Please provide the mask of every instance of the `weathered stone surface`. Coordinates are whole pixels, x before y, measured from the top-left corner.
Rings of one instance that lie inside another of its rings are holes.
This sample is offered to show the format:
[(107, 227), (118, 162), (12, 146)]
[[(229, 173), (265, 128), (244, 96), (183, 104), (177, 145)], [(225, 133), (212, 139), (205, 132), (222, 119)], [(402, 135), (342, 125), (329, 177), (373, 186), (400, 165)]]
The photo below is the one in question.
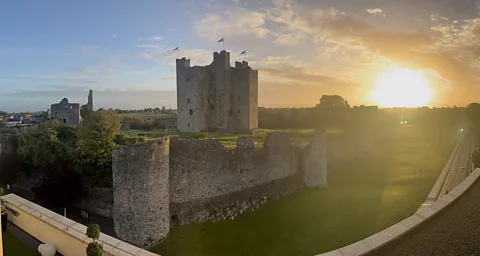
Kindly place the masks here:
[(117, 236), (123, 240), (140, 247), (149, 247), (158, 243), (168, 234), (170, 226), (169, 205), (169, 156), (170, 138), (166, 137), (161, 140), (151, 141), (142, 144), (134, 145), (127, 147), (118, 147), (113, 149), (113, 181), (114, 209), (113, 213), (114, 227)]
[(214, 52), (214, 59), (211, 65), (190, 67), (190, 60), (184, 58), (176, 60), (177, 84), (177, 107), (178, 127), (179, 131), (194, 132), (212, 131), (247, 132), (258, 127), (258, 71), (250, 68), (247, 62), (236, 62), (235, 67), (230, 67), (230, 53), (225, 51)]
[(89, 192), (87, 197), (80, 200), (74, 205), (77, 207), (83, 209), (108, 218), (112, 218), (113, 196), (113, 188), (106, 188), (92, 187), (94, 188), (89, 188)]
[[(325, 142), (320, 138), (314, 139), (310, 147), (303, 149), (291, 145), (289, 137), (284, 133), (275, 132), (268, 135), (263, 148), (255, 148), (253, 138), (249, 137), (241, 137), (237, 142), (238, 147), (234, 149), (224, 147), (217, 139), (188, 140), (171, 137), (160, 142), (152, 141), (142, 144), (116, 148), (113, 152), (114, 207), (113, 212), (115, 231), (119, 237), (133, 244), (145, 247), (156, 243), (166, 235), (170, 226), (212, 220), (233, 219), (249, 211), (253, 211), (269, 201), (291, 193), (303, 186), (302, 180), (309, 180), (311, 186), (326, 185), (326, 175), (321, 174), (326, 169), (324, 161), (313, 161), (314, 158), (324, 159), (325, 150), (321, 144)], [(304, 150), (309, 153), (308, 169), (304, 168)]]
[(327, 187), (327, 167), (326, 150), (327, 146), (326, 137), (326, 130), (318, 130), (314, 135), (313, 139), (309, 145), (305, 150), (303, 161), (304, 161), (304, 172), (302, 176), (302, 181), (306, 187)]
[[(171, 209), (171, 215), (178, 219), (178, 223), (182, 224), (210, 219), (216, 219), (218, 214), (222, 215), (223, 209), (231, 205), (235, 205), (235, 209), (243, 208), (244, 202), (259, 206), (264, 193), (267, 196), (274, 197), (288, 191), (293, 191), (299, 184), (299, 178), (289, 179), (290, 184), (283, 185), (281, 191), (267, 192), (277, 181), (298, 175), (299, 165), (299, 149), (288, 145), (288, 136), (284, 143), (276, 144), (270, 143), (268, 147), (246, 151), (240, 148), (234, 149), (224, 148), (218, 140), (209, 139), (203, 140), (184, 140), (172, 137), (170, 152), (170, 203), (176, 206)], [(183, 210), (177, 205), (190, 206), (188, 210)], [(235, 192), (242, 192), (243, 197), (233, 196)], [(207, 210), (208, 214), (198, 216), (203, 210)], [(201, 210), (198, 206), (204, 207)]]

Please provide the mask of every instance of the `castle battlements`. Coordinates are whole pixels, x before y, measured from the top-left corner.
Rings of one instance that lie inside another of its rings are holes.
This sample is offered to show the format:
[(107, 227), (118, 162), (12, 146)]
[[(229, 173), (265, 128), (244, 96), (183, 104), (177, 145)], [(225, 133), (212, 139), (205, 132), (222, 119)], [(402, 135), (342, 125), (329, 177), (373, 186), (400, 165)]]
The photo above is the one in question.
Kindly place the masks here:
[(258, 127), (258, 71), (249, 67), (247, 61), (235, 62), (234, 68), (230, 64), (230, 52), (224, 51), (213, 53), (213, 62), (206, 66), (197, 66), (191, 67), (189, 59), (184, 58), (176, 60), (177, 74), (177, 92), (178, 130), (186, 132), (196, 132), (223, 131), (235, 133), (238, 132), (248, 132)]

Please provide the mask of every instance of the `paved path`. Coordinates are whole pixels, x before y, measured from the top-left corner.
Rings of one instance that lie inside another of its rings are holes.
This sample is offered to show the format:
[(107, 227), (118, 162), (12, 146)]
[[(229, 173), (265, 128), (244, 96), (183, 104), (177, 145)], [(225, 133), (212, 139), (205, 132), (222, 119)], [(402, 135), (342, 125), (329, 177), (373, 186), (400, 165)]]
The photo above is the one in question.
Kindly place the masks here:
[[(43, 243), (38, 240), (22, 230), (9, 222), (7, 224), (7, 231), (24, 244), (33, 250), (33, 251), (38, 252), (38, 246)], [(58, 253), (54, 254), (57, 256), (61, 256), (62, 255)]]
[(455, 187), (468, 177), (469, 174), (473, 171), (471, 167), (471, 155), (476, 145), (476, 141), (473, 137), (473, 134), (468, 134), (463, 140), (459, 148), (459, 151), (452, 164), (449, 172), (445, 181), (445, 183), (440, 192), (439, 199), (443, 196), (449, 192), (447, 191), (452, 191)]
[(459, 199), (438, 215), (431, 219), (411, 233), (387, 246), (379, 251), (370, 254), (370, 256), (384, 255), (393, 256), (411, 256), (419, 255), (423, 256), (436, 255), (460, 255), (458, 256), (480, 255), (480, 180), (477, 180)]

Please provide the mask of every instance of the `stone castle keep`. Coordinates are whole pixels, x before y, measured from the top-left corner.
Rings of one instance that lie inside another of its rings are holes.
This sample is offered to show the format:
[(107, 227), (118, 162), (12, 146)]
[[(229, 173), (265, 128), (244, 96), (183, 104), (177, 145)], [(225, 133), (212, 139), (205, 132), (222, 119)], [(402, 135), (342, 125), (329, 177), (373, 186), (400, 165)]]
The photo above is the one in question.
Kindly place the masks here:
[(327, 183), (326, 148), (326, 131), (317, 131), (309, 145), (304, 148), (293, 146), (287, 134), (279, 132), (268, 133), (263, 148), (255, 148), (253, 137), (240, 137), (234, 149), (226, 148), (216, 139), (187, 140), (176, 137), (169, 137), (136, 145), (117, 147), (113, 149), (113, 206), (112, 210), (116, 235), (122, 240), (141, 247), (149, 247), (155, 245), (167, 236), (171, 226), (179, 225), (210, 220), (233, 219), (237, 216), (257, 208), (268, 201), (293, 192), (301, 187), (325, 187)]
[(215, 52), (213, 62), (207, 66), (198, 66), (190, 67), (190, 60), (184, 58), (176, 60), (177, 89), (177, 104), (178, 130), (185, 132), (218, 132), (216, 131), (239, 133), (244, 132), (248, 132), (258, 127), (258, 71), (248, 66), (248, 62), (235, 62), (235, 67), (230, 67), (230, 53), (225, 51)]

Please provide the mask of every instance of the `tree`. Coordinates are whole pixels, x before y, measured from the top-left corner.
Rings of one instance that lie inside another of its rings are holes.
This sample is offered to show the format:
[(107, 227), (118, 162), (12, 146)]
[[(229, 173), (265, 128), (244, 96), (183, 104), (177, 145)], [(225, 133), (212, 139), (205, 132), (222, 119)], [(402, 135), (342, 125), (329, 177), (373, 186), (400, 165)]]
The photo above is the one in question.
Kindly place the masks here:
[(82, 127), (78, 128), (77, 138), (75, 163), (80, 165), (83, 169), (91, 174), (94, 174), (100, 172), (111, 172), (112, 164), (112, 149), (115, 144), (114, 141), (115, 134), (119, 132), (120, 126), (120, 119), (114, 111), (99, 111), (95, 112), (90, 112), (85, 118)]
[(39, 129), (42, 130), (50, 129), (55, 130), (59, 127), (66, 124), (61, 123), (60, 121), (56, 119), (52, 119), (42, 123), (39, 125)]
[(95, 239), (99, 239), (100, 234), (100, 232), (101, 234), (99, 225), (95, 224), (90, 224), (87, 228), (86, 234), (88, 237), (93, 239), (93, 243), (94, 242), (97, 240)]
[(316, 106), (318, 118), (319, 116), (320, 125), (326, 128), (345, 128), (345, 123), (350, 106), (347, 101), (338, 95), (323, 95), (320, 99), (320, 103)]
[(71, 161), (71, 150), (67, 148), (67, 145), (61, 142), (57, 136), (57, 132), (49, 128), (43, 130), (39, 130), (37, 133), (21, 135), (20, 140), (20, 146), (17, 151), (23, 162), (32, 168), (47, 172), (47, 174), (50, 170), (50, 166), (55, 162)]
[(99, 239), (101, 233), (100, 231), (100, 227), (96, 224), (90, 224), (87, 228), (86, 235), (90, 238), (92, 238), (93, 242), (89, 243), (87, 248), (86, 250), (87, 256), (99, 256), (103, 255), (103, 246), (95, 240)]
[(88, 244), (86, 251), (87, 256), (102, 256), (103, 254), (103, 246), (97, 242), (93, 242)]

